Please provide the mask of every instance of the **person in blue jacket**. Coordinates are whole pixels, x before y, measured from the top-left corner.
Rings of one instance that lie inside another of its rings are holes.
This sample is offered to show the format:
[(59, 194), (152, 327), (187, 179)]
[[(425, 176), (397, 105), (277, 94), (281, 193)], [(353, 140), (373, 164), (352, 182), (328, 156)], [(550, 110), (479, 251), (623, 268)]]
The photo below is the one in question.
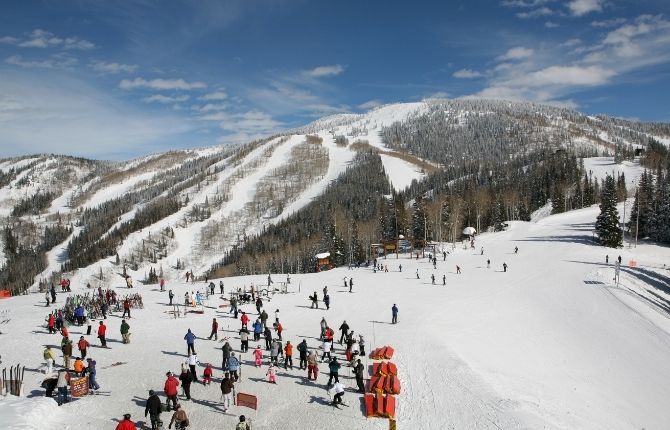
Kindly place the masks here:
[(263, 332), (263, 325), (262, 323), (258, 318), (254, 324), (253, 323), (254, 337), (254, 341), (256, 341), (260, 340), (261, 335)]
[(89, 357), (88, 359), (87, 357), (88, 366), (87, 373), (88, 371), (89, 383), (89, 388), (92, 390), (96, 390), (96, 391), (100, 389), (100, 387), (97, 382), (96, 377), (97, 373), (96, 366), (96, 361)]
[(392, 308), (392, 324), (396, 324), (397, 322), (398, 312), (398, 308), (395, 303)]
[(194, 349), (194, 342), (196, 337), (192, 332), (190, 328), (189, 328), (184, 338), (186, 340), (187, 344), (187, 354), (193, 353), (191, 354), (195, 355), (196, 353)]
[(240, 368), (240, 362), (234, 352), (231, 352), (231, 354), (228, 360), (228, 371), (235, 382), (239, 379), (238, 372)]

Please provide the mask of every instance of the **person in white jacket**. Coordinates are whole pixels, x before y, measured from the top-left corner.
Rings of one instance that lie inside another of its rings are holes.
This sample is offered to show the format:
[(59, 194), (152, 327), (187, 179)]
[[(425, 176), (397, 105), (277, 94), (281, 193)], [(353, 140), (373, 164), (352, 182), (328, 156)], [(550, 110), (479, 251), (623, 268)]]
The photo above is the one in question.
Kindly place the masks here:
[(186, 363), (189, 367), (191, 375), (191, 378), (193, 382), (198, 382), (198, 380), (196, 370), (196, 365), (200, 363), (196, 354), (189, 354), (186, 360)]
[(330, 395), (334, 395), (332, 405), (335, 406), (338, 404), (343, 404), (342, 400), (342, 396), (343, 396), (345, 391), (345, 387), (342, 383), (338, 382), (336, 382), (334, 386), (329, 390), (328, 391)]
[(323, 362), (327, 355), (329, 362), (331, 358), (331, 346), (332, 346), (330, 341), (324, 341), (322, 345), (323, 352), (321, 360)]

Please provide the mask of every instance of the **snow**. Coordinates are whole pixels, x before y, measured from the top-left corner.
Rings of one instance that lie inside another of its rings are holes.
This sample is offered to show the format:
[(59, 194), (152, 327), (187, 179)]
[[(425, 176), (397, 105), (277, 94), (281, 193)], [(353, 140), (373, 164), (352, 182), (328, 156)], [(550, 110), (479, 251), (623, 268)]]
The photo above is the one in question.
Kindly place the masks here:
[(670, 137), (668, 136), (662, 136), (654, 135), (650, 137), (652, 137), (656, 140), (665, 145), (669, 147), (670, 147)]
[[(616, 250), (595, 246), (592, 242), (593, 222), (599, 210), (595, 207), (545, 217), (532, 223), (512, 222), (506, 232), (478, 234), (475, 252), (456, 247), (444, 262), (439, 257), (436, 271), (426, 259), (411, 259), (407, 254), (380, 260), (390, 272), (341, 268), (314, 274), (292, 275), (288, 294), (276, 294), (266, 306), (268, 313), (280, 309), (285, 338), (295, 345), (304, 338), (312, 350), (318, 347), (319, 320), (324, 316), (336, 329), (345, 318), (352, 329), (366, 337), (368, 351), (376, 346), (393, 345), (402, 386), (398, 399), (398, 428), (453, 429), (594, 429), (667, 428), (670, 369), (670, 320), (667, 313), (639, 294), (665, 296), (658, 285), (626, 268), (617, 287), (612, 281), (614, 266), (605, 263), (604, 254), (609, 254), (611, 264), (620, 253), (625, 264), (632, 260), (658, 280), (667, 279), (670, 249), (644, 243)], [(146, 423), (143, 412), (148, 389), (155, 389), (164, 401), (162, 390), (166, 370), (178, 371), (187, 348), (182, 338), (189, 327), (199, 336), (195, 344), (201, 362), (215, 365), (215, 385), (220, 379), (221, 342), (206, 340), (213, 316), (220, 322), (220, 336), (230, 336), (231, 345), (239, 352), (238, 325), (220, 305), (227, 303), (216, 295), (205, 304), (204, 313), (175, 319), (168, 314), (167, 297), (156, 285), (137, 285), (134, 292), (142, 293), (146, 308), (132, 311), (130, 345), (120, 344), (118, 312), (107, 318), (110, 349), (92, 348), (90, 354), (98, 361), (98, 380), (105, 395), (88, 396), (61, 407), (39, 395), (43, 344), (59, 345), (59, 337), (47, 334), (42, 324), (46, 311), (41, 294), (0, 300), (0, 313), (11, 320), (0, 326), (0, 352), (4, 365), (26, 364), (25, 394), (30, 398), (0, 397), (0, 414), (6, 429), (52, 429), (109, 428), (128, 411), (134, 420)], [(308, 382), (304, 371), (280, 369), (277, 386), (265, 383), (266, 364), (259, 370), (248, 364), (251, 354), (244, 354), (242, 380), (236, 391), (258, 395), (259, 411), (234, 406), (226, 415), (221, 413), (219, 386), (192, 385), (193, 401), (181, 400), (194, 428), (232, 428), (240, 413), (252, 418), (255, 428), (386, 429), (389, 423), (379, 418), (365, 419), (360, 407), (360, 396), (348, 390), (343, 399), (349, 406), (337, 410), (327, 405), (325, 364), (321, 364), (318, 382)], [(309, 309), (308, 295), (327, 284), (332, 301), (329, 311)], [(242, 286), (265, 285), (268, 274), (224, 279), (226, 291)], [(169, 277), (166, 287), (174, 290), (176, 303), (188, 292), (205, 288), (205, 283), (187, 284)], [(389, 324), (392, 303), (400, 307), (399, 325)], [(111, 280), (119, 295), (129, 293), (119, 276)], [(342, 379), (347, 387), (355, 387), (350, 370), (343, 366)], [(431, 285), (430, 275), (446, 276), (446, 287)], [(353, 294), (341, 286), (344, 276), (354, 278)], [(86, 328), (70, 327), (73, 339), (85, 334)], [(82, 282), (73, 277), (74, 292), (86, 292)], [(252, 304), (242, 308), (255, 317)], [(510, 265), (506, 274), (501, 271), (503, 261)], [(463, 274), (455, 275), (455, 265), (460, 265)], [(58, 305), (63, 303), (65, 294), (58, 294)], [(485, 260), (491, 258), (492, 268), (487, 270)], [(98, 344), (93, 334), (88, 341)]]
[(590, 157), (584, 159), (584, 168), (587, 173), (592, 172), (594, 178), (604, 180), (607, 175), (616, 177), (619, 174), (625, 174), (627, 190), (630, 196), (634, 195), (634, 191), (639, 182), (639, 178), (645, 169), (639, 164), (639, 158), (632, 161), (626, 160), (619, 164), (614, 163), (614, 157)]
[(318, 259), (322, 259), (327, 258), (331, 255), (330, 254), (329, 252), (323, 252), (325, 253), (320, 253), (315, 255), (315, 257)]
[(395, 190), (403, 190), (409, 186), (413, 180), (421, 180), (425, 175), (417, 165), (395, 157), (380, 153), (380, 155), (385, 171), (389, 177), (392, 185)]
[(82, 205), (83, 208), (92, 208), (100, 205), (107, 201), (112, 200), (121, 196), (126, 193), (142, 181), (150, 181), (158, 172), (152, 171), (136, 175), (131, 177), (121, 182), (109, 185), (104, 188), (99, 190)]

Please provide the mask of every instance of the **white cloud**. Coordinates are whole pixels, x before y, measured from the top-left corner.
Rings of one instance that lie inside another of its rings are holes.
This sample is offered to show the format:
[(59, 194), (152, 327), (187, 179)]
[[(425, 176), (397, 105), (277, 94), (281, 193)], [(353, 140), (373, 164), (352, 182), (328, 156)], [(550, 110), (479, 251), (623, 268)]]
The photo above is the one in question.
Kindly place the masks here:
[(383, 104), (380, 100), (376, 99), (373, 99), (358, 105), (359, 110), (360, 109), (366, 110), (373, 109)]
[(133, 79), (124, 79), (119, 84), (119, 88), (128, 90), (141, 88), (145, 88), (159, 90), (182, 90), (203, 89), (207, 87), (206, 83), (198, 82), (188, 82), (183, 79), (153, 79), (147, 80), (143, 78), (137, 78)]
[(200, 100), (211, 101), (220, 100), (224, 100), (228, 98), (228, 94), (221, 90), (219, 90), (199, 97)]
[(326, 77), (335, 76), (341, 74), (345, 70), (344, 66), (338, 64), (334, 64), (336, 65), (320, 66), (315, 68), (304, 72), (305, 75), (314, 78)]
[(557, 28), (561, 26), (557, 23), (550, 21), (548, 21), (543, 25), (547, 28)]
[(227, 104), (223, 103), (207, 103), (207, 104), (200, 106), (195, 105), (190, 109), (195, 110), (201, 112), (205, 112), (218, 111), (225, 110), (229, 107)]
[(460, 69), (453, 73), (452, 77), (463, 79), (477, 78), (482, 76), (482, 73), (480, 72), (469, 69)]
[(28, 37), (22, 39), (14, 37), (7, 36), (0, 39), (0, 43), (12, 44), (24, 48), (38, 48), (42, 49), (52, 47), (57, 47), (66, 50), (89, 50), (95, 48), (95, 44), (87, 40), (76, 37), (61, 37), (57, 36), (53, 33), (41, 29), (37, 29), (29, 33)]
[(529, 48), (521, 47), (515, 47), (510, 49), (504, 54), (496, 58), (500, 61), (513, 60), (518, 60), (527, 58), (533, 56), (534, 50)]
[(572, 0), (567, 5), (570, 11), (573, 16), (582, 16), (588, 14), (592, 12), (602, 12), (603, 0)]
[(554, 0), (526, 0), (528, 1), (520, 0), (504, 0), (500, 3), (504, 6), (523, 8), (533, 8), (545, 4), (552, 2)]
[(605, 20), (599, 21), (593, 21), (590, 25), (597, 28), (603, 28), (614, 27), (622, 24), (626, 22), (626, 18), (616, 18), (614, 19)]
[(64, 153), (73, 155), (106, 159), (118, 159), (158, 150), (161, 145), (176, 145), (183, 140), (183, 134), (192, 130), (193, 126), (178, 116), (149, 114), (139, 111), (106, 93), (102, 93), (79, 79), (73, 79), (53, 74), (46, 77), (23, 71), (15, 72), (10, 71), (4, 73), (0, 85), (0, 151), (4, 156), (34, 153)]
[(190, 97), (187, 95), (171, 96), (167, 96), (159, 94), (154, 94), (156, 95), (149, 96), (142, 99), (142, 101), (150, 103), (155, 102), (166, 104), (171, 103), (175, 103), (187, 101)]
[(16, 66), (30, 69), (34, 68), (49, 69), (65, 69), (70, 68), (78, 63), (78, 59), (65, 55), (57, 55), (50, 56), (50, 58), (43, 60), (29, 60), (17, 55), (10, 56), (5, 61), (5, 63)]
[(133, 65), (117, 63), (114, 62), (110, 63), (102, 61), (93, 61), (89, 66), (96, 72), (102, 74), (132, 73), (137, 69), (138, 65)]
[(535, 9), (531, 11), (525, 12), (520, 12), (516, 14), (517, 16), (518, 17), (523, 19), (534, 18), (545, 16), (553, 15), (555, 12), (549, 8), (547, 7), (540, 7), (542, 8)]
[(574, 66), (552, 66), (527, 74), (522, 79), (522, 84), (529, 86), (540, 87), (552, 85), (565, 86), (594, 86), (606, 84), (610, 78), (617, 74), (615, 71), (606, 69), (599, 66), (590, 66), (586, 67)]

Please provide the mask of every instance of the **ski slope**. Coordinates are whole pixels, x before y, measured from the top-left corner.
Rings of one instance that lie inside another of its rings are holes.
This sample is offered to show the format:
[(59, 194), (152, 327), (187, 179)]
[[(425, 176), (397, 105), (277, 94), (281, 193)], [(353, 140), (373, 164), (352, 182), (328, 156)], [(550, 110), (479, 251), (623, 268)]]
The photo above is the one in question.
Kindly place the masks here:
[[(285, 329), (283, 338), (295, 344), (306, 338), (310, 349), (318, 349), (319, 320), (324, 317), (336, 330), (345, 318), (354, 331), (365, 335), (368, 350), (386, 344), (394, 346), (403, 391), (398, 397), (398, 428), (443, 429), (665, 429), (670, 421), (670, 410), (666, 407), (670, 376), (670, 321), (659, 305), (670, 300), (668, 289), (670, 249), (647, 244), (615, 250), (593, 245), (592, 233), (597, 207), (541, 218), (532, 223), (512, 222), (508, 231), (477, 236), (476, 249), (450, 248), (445, 262), (439, 257), (436, 271), (426, 258), (414, 259), (406, 255), (380, 260), (390, 271), (340, 268), (322, 273), (292, 276), (288, 294), (276, 294), (265, 307), (271, 319), (276, 308)], [(92, 348), (89, 354), (97, 360), (101, 395), (78, 399), (61, 407), (42, 396), (40, 367), (44, 345), (60, 346), (60, 336), (47, 334), (43, 321), (47, 311), (42, 295), (28, 295), (0, 301), (0, 314), (10, 321), (0, 324), (0, 352), (4, 365), (26, 364), (25, 398), (0, 397), (0, 413), (7, 429), (112, 429), (123, 413), (130, 412), (134, 420), (144, 423), (144, 402), (151, 388), (161, 393), (167, 369), (177, 373), (187, 351), (183, 336), (190, 327), (198, 337), (195, 346), (201, 362), (215, 365), (213, 386), (192, 385), (192, 401), (181, 400), (194, 429), (233, 428), (240, 413), (252, 418), (255, 429), (387, 429), (389, 424), (381, 418), (364, 418), (359, 395), (348, 390), (343, 399), (348, 406), (337, 410), (328, 405), (326, 390), (327, 367), (321, 363), (317, 382), (306, 381), (306, 371), (280, 369), (277, 386), (265, 383), (266, 359), (261, 370), (249, 365), (251, 353), (243, 355), (242, 380), (236, 391), (258, 395), (259, 411), (236, 407), (222, 414), (219, 387), (222, 343), (207, 340), (213, 316), (220, 322), (219, 337), (226, 336), (239, 354), (238, 321), (231, 319), (218, 294), (207, 302), (203, 313), (175, 319), (168, 314), (167, 295), (155, 285), (139, 286), (131, 291), (143, 294), (145, 309), (132, 311), (130, 345), (120, 343), (120, 312), (107, 318), (110, 349)], [(332, 309), (310, 310), (307, 296), (328, 286)], [(223, 279), (226, 289), (266, 284), (267, 275)], [(206, 287), (168, 278), (167, 287), (175, 292), (175, 302), (181, 302), (184, 293)], [(618, 287), (614, 282), (613, 260), (620, 254), (625, 264), (634, 259), (637, 268), (624, 268)], [(340, 373), (346, 386), (356, 387), (350, 371), (344, 366)], [(393, 302), (400, 308), (399, 325), (389, 325)], [(128, 292), (119, 276), (112, 283), (121, 296)], [(343, 288), (343, 277), (354, 277), (354, 293)], [(77, 339), (86, 328), (70, 327), (71, 337)], [(255, 316), (252, 304), (241, 308)], [(286, 280), (284, 275), (272, 275), (275, 282)], [(506, 274), (502, 272), (503, 261), (510, 265)], [(435, 273), (437, 286), (431, 284), (430, 275)], [(58, 305), (64, 302), (64, 294), (58, 294)], [(93, 334), (88, 341), (100, 344)], [(463, 274), (454, 273), (458, 264)], [(336, 345), (338, 358), (343, 349)], [(74, 293), (83, 291), (77, 284)]]

